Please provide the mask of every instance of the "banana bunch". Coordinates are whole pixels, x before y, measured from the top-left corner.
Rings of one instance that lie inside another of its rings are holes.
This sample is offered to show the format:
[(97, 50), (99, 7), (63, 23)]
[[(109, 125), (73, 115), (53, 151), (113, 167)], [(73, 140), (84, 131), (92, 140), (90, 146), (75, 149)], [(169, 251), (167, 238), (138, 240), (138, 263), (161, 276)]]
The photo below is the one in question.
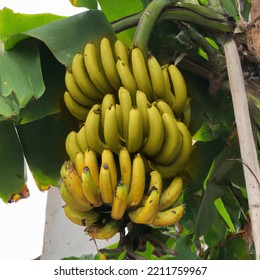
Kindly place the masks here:
[(64, 94), (64, 102), (70, 112), (73, 116), (81, 121), (85, 121), (90, 109), (94, 104), (101, 103), (105, 95), (109, 94), (118, 97), (120, 87), (124, 87), (130, 94), (132, 106), (136, 106), (136, 94), (138, 90), (144, 92), (149, 102), (153, 102), (159, 99), (164, 100), (177, 115), (185, 119), (186, 125), (189, 121), (190, 103), (187, 94), (187, 90), (185, 80), (176, 65), (168, 64), (161, 67), (155, 56), (151, 55), (146, 59), (140, 49), (136, 47), (129, 49), (118, 39), (114, 42), (105, 37), (97, 44), (90, 42), (86, 44), (82, 53), (76, 53), (72, 60), (71, 66), (66, 69), (65, 78), (65, 82), (66, 90)]
[(179, 175), (189, 158), (192, 150), (192, 138), (188, 129), (191, 117), (190, 99), (187, 94), (186, 84), (184, 78), (176, 65), (170, 64), (161, 66), (155, 57), (149, 53), (147, 59), (137, 47), (129, 49), (119, 40), (112, 42), (107, 38), (103, 38), (99, 44), (87, 43), (82, 53), (77, 53), (73, 58), (71, 67), (66, 69), (65, 78), (66, 90), (64, 94), (64, 101), (70, 113), (80, 121), (78, 131), (71, 131), (66, 137), (65, 146), (69, 159), (63, 163), (60, 172), (61, 176), (60, 193), (65, 203), (64, 210), (66, 217), (74, 223), (86, 227), (84, 232), (94, 239), (109, 239), (119, 232), (123, 231), (128, 222), (158, 226), (169, 226), (178, 222), (185, 213), (185, 205), (179, 199), (183, 191), (183, 179)]
[(66, 217), (75, 224), (86, 227), (85, 232), (94, 239), (107, 239), (111, 238), (125, 227), (126, 223), (130, 220), (135, 223), (147, 224), (157, 226), (168, 226), (177, 223), (183, 215), (185, 209), (184, 204), (174, 205), (182, 193), (183, 189), (183, 181), (181, 177), (175, 177), (169, 185), (163, 187), (163, 179), (159, 171), (153, 170), (148, 175), (145, 160), (140, 153), (132, 155), (125, 146), (121, 146), (118, 156), (109, 149), (104, 149), (100, 156), (90, 148), (87, 148), (85, 152), (80, 151), (73, 155), (75, 157), (64, 162), (60, 171), (61, 177), (60, 194), (65, 204), (63, 208)]

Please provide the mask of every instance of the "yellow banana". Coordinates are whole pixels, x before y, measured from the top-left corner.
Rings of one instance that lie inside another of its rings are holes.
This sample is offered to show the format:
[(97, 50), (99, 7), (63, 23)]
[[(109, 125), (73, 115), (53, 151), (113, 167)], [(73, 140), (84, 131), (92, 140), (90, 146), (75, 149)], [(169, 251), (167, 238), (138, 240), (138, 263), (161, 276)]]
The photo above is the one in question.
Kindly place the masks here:
[(115, 90), (118, 90), (121, 85), (121, 83), (116, 67), (116, 61), (115, 59), (113, 50), (109, 40), (107, 37), (105, 37), (101, 39), (100, 46), (100, 52), (102, 64), (107, 78), (112, 86)]
[(159, 99), (153, 103), (157, 108), (162, 116), (164, 114), (162, 113), (167, 113), (171, 115), (174, 119), (175, 117), (175, 116), (172, 109), (171, 108), (164, 100), (160, 99)]
[(136, 100), (136, 92), (138, 88), (137, 87), (136, 81), (131, 71), (125, 63), (120, 59), (118, 59), (116, 63), (117, 70), (120, 78), (121, 79), (121, 83), (125, 88), (125, 89), (129, 91), (131, 98), (132, 104), (135, 104)]
[(115, 96), (112, 94), (106, 94), (103, 98), (101, 106), (101, 121), (103, 126), (104, 126), (104, 122), (106, 110), (111, 106), (116, 104)]
[(113, 191), (110, 172), (108, 165), (108, 164), (104, 163), (106, 164), (101, 165), (99, 176), (99, 180), (101, 196), (104, 203), (111, 204), (113, 200)]
[(119, 182), (121, 183), (118, 183), (114, 191), (113, 202), (112, 201), (111, 217), (115, 220), (119, 220), (123, 217), (127, 207), (127, 198), (129, 189), (129, 185), (123, 184), (125, 183)]
[(141, 90), (137, 90), (136, 95), (136, 103), (137, 107), (140, 111), (142, 116), (143, 122), (143, 126), (144, 136), (146, 137), (148, 134), (149, 127), (148, 122), (148, 114), (147, 110), (150, 105), (150, 103), (147, 98), (146, 94), (142, 91)]
[(67, 69), (65, 75), (65, 83), (67, 90), (75, 101), (79, 104), (86, 107), (91, 108), (96, 102), (95, 100), (91, 99), (84, 94), (79, 87), (76, 82), (72, 73)]
[(115, 105), (108, 107), (105, 114), (104, 125), (104, 138), (106, 143), (109, 147), (114, 153), (118, 154), (121, 147), (121, 144), (120, 135), (117, 122), (116, 109)]
[(91, 109), (86, 119), (85, 126), (85, 130), (87, 141), (88, 144), (91, 149), (100, 154), (102, 153), (103, 149), (107, 148), (107, 146), (102, 139), (100, 134), (102, 130), (101, 127), (101, 106), (97, 104), (96, 103)]
[(140, 224), (151, 224), (156, 216), (159, 209), (160, 196), (162, 188), (162, 179), (159, 172), (153, 170), (150, 174), (151, 179), (147, 195), (147, 198), (146, 198), (143, 206), (141, 206), (135, 210), (129, 211), (129, 213), (128, 214), (132, 222)]
[(168, 96), (167, 101), (168, 99), (168, 105), (172, 108), (174, 107), (175, 103), (175, 98), (173, 93), (171, 89), (172, 86), (171, 83), (168, 71), (168, 66), (169, 66), (168, 64), (164, 66), (163, 65), (162, 70), (165, 82), (166, 94)]
[(181, 150), (175, 160), (169, 165), (165, 165), (159, 164), (153, 161), (149, 161), (149, 163), (150, 167), (154, 170), (158, 170), (161, 174), (163, 178), (168, 178), (173, 177), (184, 168), (185, 163), (187, 162), (190, 156), (192, 149), (192, 138), (188, 129), (185, 125), (185, 124), (181, 122), (177, 122), (177, 125), (183, 137), (182, 138), (182, 146)]
[(152, 157), (156, 155), (160, 150), (164, 141), (164, 128), (162, 119), (161, 115), (157, 109), (154, 105), (151, 105), (151, 107), (147, 108), (148, 118), (148, 126), (149, 128), (148, 133), (145, 144), (144, 145), (142, 149), (142, 152), (146, 155), (150, 157)]
[(138, 206), (141, 201), (144, 194), (145, 186), (145, 178), (146, 176), (145, 171), (145, 167), (144, 162), (140, 153), (136, 154), (133, 160), (132, 167), (131, 183), (129, 192), (127, 200), (127, 207)]
[(112, 187), (114, 190), (118, 182), (117, 166), (115, 160), (113, 152), (109, 149), (104, 149), (101, 156), (102, 164), (102, 165), (107, 164), (109, 169), (111, 178)]
[(87, 43), (84, 49), (84, 62), (89, 75), (91, 79), (94, 84), (98, 89), (98, 90), (104, 94), (113, 92), (114, 90), (110, 84), (107, 78), (103, 68), (99, 54), (100, 53), (96, 50), (96, 46), (92, 43)]
[(162, 211), (172, 206), (177, 200), (181, 194), (183, 190), (183, 181), (182, 177), (178, 176), (176, 177), (175, 177), (167, 188), (163, 191), (161, 195), (160, 202), (159, 211)]
[(90, 169), (92, 177), (94, 181), (95, 185), (99, 186), (99, 165), (98, 160), (97, 153), (89, 148), (89, 149), (86, 150), (84, 156), (85, 154), (85, 158), (84, 167), (88, 167)]
[(142, 116), (140, 110), (136, 107), (132, 107), (130, 110), (129, 114), (128, 133), (127, 143), (126, 144), (128, 149), (130, 153), (136, 152), (140, 150), (144, 143), (144, 142), (143, 121)]
[(128, 90), (123, 87), (120, 87), (118, 94), (121, 111), (122, 119), (123, 133), (123, 137), (125, 140), (126, 141), (128, 137), (128, 131), (129, 117), (129, 113), (132, 107), (132, 103), (130, 94)]
[(78, 175), (81, 179), (81, 175), (85, 166), (85, 156), (83, 152), (80, 152), (76, 154), (74, 161), (74, 164)]
[(68, 91), (65, 91), (64, 94), (64, 102), (66, 106), (71, 114), (73, 116), (79, 120), (81, 121), (85, 121), (86, 118), (90, 110), (90, 109), (77, 103), (72, 97)]
[(67, 136), (65, 140), (65, 148), (68, 155), (71, 160), (74, 160), (77, 153), (81, 152), (80, 146), (79, 145), (77, 141), (77, 133), (75, 131), (71, 131)]
[(149, 75), (146, 61), (141, 50), (136, 47), (131, 50), (131, 62), (133, 74), (137, 85), (138, 89), (142, 91), (147, 95), (147, 99), (151, 102), (154, 100), (153, 89), (152, 91), (152, 86)]
[(120, 136), (121, 141), (124, 142), (125, 142), (125, 140), (123, 136), (123, 125), (122, 112), (120, 104), (117, 104), (115, 105), (116, 111), (117, 125), (119, 134)]
[(182, 147), (182, 136), (178, 128), (176, 119), (173, 118), (170, 114), (166, 113), (165, 112), (162, 116), (162, 120), (164, 129), (164, 141), (162, 147), (158, 153), (153, 157), (153, 160), (158, 163), (165, 165), (171, 164), (177, 156), (179, 153)]
[(148, 67), (154, 94), (157, 98), (163, 99), (171, 108), (173, 104), (173, 100), (172, 95), (166, 88), (166, 86), (162, 68), (156, 58), (152, 55), (151, 54), (148, 58)]
[(108, 220), (110, 221), (105, 221), (103, 224), (95, 225), (88, 226), (85, 230), (86, 234), (87, 234), (93, 239), (101, 239), (106, 240), (110, 239), (117, 234), (120, 230), (121, 226), (121, 222), (120, 221), (112, 220)]
[(80, 53), (78, 53), (74, 55), (72, 62), (71, 68), (74, 79), (78, 86), (84, 94), (88, 97), (93, 100), (98, 101), (102, 100), (103, 95), (96, 87), (91, 80), (85, 66), (84, 60), (84, 56)]
[(168, 226), (173, 225), (180, 221), (180, 220), (183, 216), (185, 211), (185, 206), (186, 205), (182, 204), (181, 205), (174, 207), (168, 209), (164, 211), (158, 211), (158, 212), (155, 219), (153, 220), (152, 225), (155, 226)]
[(92, 206), (88, 205), (86, 205), (84, 206), (79, 203), (78, 202), (71, 194), (67, 189), (63, 181), (62, 181), (59, 189), (60, 193), (61, 196), (63, 200), (66, 204), (67, 205), (71, 208), (78, 211), (88, 211), (92, 209)]
[(80, 211), (73, 209), (67, 205), (66, 204), (63, 208), (65, 214), (68, 219), (74, 223), (81, 226), (90, 226), (94, 223), (98, 221), (100, 217), (99, 213), (95, 212), (94, 210), (84, 211)]
[(77, 133), (76, 136), (77, 142), (81, 151), (84, 153), (88, 148), (89, 147), (87, 141), (85, 131), (85, 129), (84, 124)]
[(85, 196), (90, 203), (93, 207), (98, 207), (102, 205), (103, 203), (101, 196), (100, 189), (98, 185), (96, 185), (94, 181), (89, 167), (86, 166), (83, 170), (82, 175), (82, 186), (83, 192)]
[(132, 163), (131, 158), (129, 152), (126, 147), (121, 147), (118, 157), (119, 159), (119, 164), (120, 170), (121, 180), (123, 183), (124, 184), (130, 186), (131, 181), (132, 169)]
[(174, 90), (175, 99), (175, 103), (173, 109), (178, 115), (182, 113), (187, 101), (187, 90), (185, 81), (183, 76), (179, 69), (175, 65), (171, 64), (168, 68), (168, 69), (173, 86)]
[(115, 49), (115, 55), (117, 59), (120, 59), (130, 70), (129, 57), (129, 51), (128, 49), (122, 41), (118, 40), (117, 39), (114, 45)]
[(67, 189), (71, 194), (77, 201), (79, 203), (83, 206), (85, 207), (89, 207), (90, 203), (86, 198), (83, 192), (81, 179), (79, 177), (74, 167), (73, 166), (71, 159), (70, 161), (65, 161), (62, 166), (60, 172), (61, 177)]

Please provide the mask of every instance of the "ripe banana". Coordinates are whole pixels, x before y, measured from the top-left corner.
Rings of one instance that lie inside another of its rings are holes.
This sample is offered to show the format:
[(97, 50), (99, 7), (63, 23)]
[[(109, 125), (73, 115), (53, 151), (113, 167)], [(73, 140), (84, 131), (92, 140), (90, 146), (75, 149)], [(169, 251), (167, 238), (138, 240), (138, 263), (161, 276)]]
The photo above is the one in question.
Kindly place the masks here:
[(182, 146), (181, 150), (175, 160), (169, 165), (165, 165), (159, 164), (153, 161), (149, 161), (149, 166), (154, 170), (158, 170), (161, 174), (163, 178), (168, 178), (173, 177), (184, 168), (185, 163), (187, 162), (190, 156), (192, 149), (192, 138), (188, 129), (185, 125), (185, 124), (181, 122), (177, 122), (177, 125), (183, 137)]
[(156, 155), (160, 150), (164, 141), (164, 128), (162, 119), (161, 115), (157, 109), (154, 105), (151, 105), (151, 107), (147, 108), (148, 118), (148, 126), (149, 128), (148, 133), (145, 144), (144, 145), (142, 149), (142, 152), (149, 157), (152, 157)]
[(79, 203), (78, 202), (71, 194), (67, 189), (63, 181), (62, 181), (59, 188), (60, 194), (63, 200), (66, 204), (67, 205), (71, 208), (78, 211), (88, 211), (92, 209), (92, 206), (88, 205), (86, 205), (84, 206)]
[(136, 100), (136, 92), (138, 88), (137, 87), (136, 81), (131, 71), (125, 63), (120, 59), (118, 59), (116, 63), (117, 70), (120, 78), (121, 79), (121, 83), (125, 88), (125, 89), (129, 91), (131, 98), (132, 104), (135, 104)]
[(116, 104), (115, 96), (112, 94), (106, 94), (103, 98), (101, 106), (101, 121), (103, 126), (104, 126), (104, 122), (106, 110), (111, 106)]
[(153, 158), (154, 161), (161, 164), (166, 165), (167, 165), (172, 163), (179, 153), (182, 147), (182, 136), (178, 128), (176, 119), (172, 118), (171, 114), (165, 113), (162, 115), (162, 119), (164, 130), (164, 141), (160, 150)]
[(121, 146), (120, 134), (119, 131), (117, 122), (116, 109), (115, 105), (108, 107), (105, 114), (104, 125), (104, 138), (106, 143), (113, 152), (117, 154), (119, 153)]
[(114, 90), (110, 84), (107, 78), (102, 65), (101, 60), (99, 56), (99, 52), (96, 50), (96, 46), (92, 43), (87, 43), (84, 49), (84, 60), (86, 68), (91, 79), (94, 84), (98, 89), (100, 92), (104, 94), (113, 92)]
[(81, 178), (81, 175), (85, 166), (85, 156), (83, 152), (80, 152), (76, 154), (74, 161), (75, 168), (79, 177)]
[(160, 99), (156, 100), (158, 101), (153, 102), (153, 103), (159, 111), (162, 116), (164, 114), (162, 113), (167, 113), (171, 115), (174, 119), (175, 117), (175, 116), (172, 109), (171, 108), (164, 100)]
[(140, 110), (136, 107), (132, 107), (130, 110), (129, 114), (128, 133), (127, 143), (126, 144), (128, 149), (131, 154), (140, 150), (144, 143), (143, 121), (142, 116)]
[(93, 239), (101, 239), (106, 240), (110, 239), (120, 231), (121, 225), (121, 223), (122, 222), (111, 219), (113, 220), (105, 221), (103, 224), (95, 225), (88, 226), (85, 230), (86, 234), (87, 234)]
[(102, 100), (103, 95), (96, 87), (92, 82), (86, 69), (84, 61), (84, 56), (80, 53), (78, 53), (74, 55), (72, 62), (71, 68), (73, 76), (78, 86), (84, 94), (88, 97), (93, 100), (98, 101)]
[(113, 152), (109, 149), (104, 149), (101, 156), (102, 163), (102, 167), (105, 164), (107, 164), (109, 169), (111, 178), (112, 187), (114, 190), (116, 186), (118, 181), (117, 167), (114, 156)]
[(81, 152), (80, 146), (79, 145), (77, 141), (77, 133), (75, 131), (71, 131), (67, 136), (65, 140), (65, 148), (68, 155), (71, 160), (74, 160), (77, 153)]
[(99, 213), (95, 212), (94, 210), (84, 211), (80, 211), (73, 209), (67, 205), (66, 204), (63, 208), (65, 214), (68, 219), (74, 223), (81, 226), (90, 226), (94, 223), (98, 221), (100, 217)]
[(122, 112), (120, 104), (117, 104), (115, 105), (116, 111), (117, 124), (119, 135), (122, 143), (123, 141), (125, 144), (125, 140), (123, 136), (123, 125)]
[(76, 200), (80, 204), (85, 207), (89, 207), (90, 203), (86, 198), (83, 192), (81, 179), (79, 177), (73, 165), (71, 160), (69, 161), (65, 161), (62, 166), (60, 172), (61, 177), (67, 189)]
[(133, 160), (132, 167), (131, 183), (129, 192), (127, 200), (127, 207), (138, 206), (141, 201), (144, 194), (146, 177), (145, 171), (145, 167), (144, 162), (140, 153), (136, 154)]
[(145, 138), (148, 134), (149, 129), (148, 114), (147, 110), (150, 105), (150, 102), (149, 102), (145, 93), (146, 92), (140, 91), (142, 90), (137, 90), (136, 95), (136, 103), (137, 107), (140, 111), (142, 116), (143, 122), (143, 126), (144, 136)]
[(76, 139), (79, 147), (81, 151), (81, 152), (85, 153), (85, 152), (88, 148), (89, 146), (87, 142), (85, 131), (85, 129), (84, 124), (76, 134)]
[(121, 147), (118, 157), (119, 159), (119, 164), (121, 179), (122, 183), (128, 186), (130, 186), (131, 181), (132, 169), (132, 163), (131, 158), (129, 152), (126, 147)]
[(151, 224), (156, 216), (159, 209), (160, 196), (162, 188), (162, 179), (159, 172), (153, 170), (150, 174), (151, 179), (147, 195), (147, 198), (146, 198), (143, 206), (141, 206), (135, 210), (129, 211), (129, 213), (128, 214), (132, 222), (140, 224)]
[(155, 56), (151, 55), (148, 58), (148, 65), (149, 73), (151, 80), (152, 84), (153, 92), (156, 97), (164, 100), (171, 108), (173, 104), (173, 100), (172, 95), (166, 88), (166, 86), (162, 68), (161, 67)]
[(117, 39), (114, 45), (115, 49), (115, 55), (117, 59), (120, 59), (130, 70), (129, 57), (129, 53), (128, 49), (122, 41), (118, 40)]
[(158, 212), (155, 219), (153, 220), (152, 225), (155, 226), (169, 226), (177, 223), (183, 217), (185, 210), (185, 206), (186, 205), (182, 204), (181, 205), (174, 207), (168, 209), (164, 211), (158, 211)]
[(65, 75), (65, 83), (67, 90), (75, 101), (79, 104), (86, 107), (91, 108), (96, 102), (95, 100), (91, 99), (84, 94), (79, 87), (76, 82), (72, 73), (67, 69)]
[(135, 79), (138, 89), (142, 91), (147, 95), (147, 99), (151, 102), (154, 100), (153, 89), (152, 91), (152, 86), (149, 75), (146, 61), (141, 50), (136, 47), (131, 50), (131, 62), (134, 79)]
[(182, 177), (178, 176), (176, 177), (175, 177), (167, 188), (163, 191), (161, 195), (160, 202), (159, 211), (162, 211), (172, 206), (177, 200), (181, 194), (183, 190), (183, 181)]
[(104, 203), (111, 204), (113, 200), (113, 191), (110, 172), (108, 165), (108, 164), (104, 163), (106, 164), (101, 165), (99, 176), (99, 180), (101, 196)]
[(183, 76), (179, 69), (175, 65), (171, 64), (168, 68), (168, 69), (173, 86), (174, 90), (175, 99), (175, 103), (173, 109), (178, 115), (182, 113), (187, 101), (187, 90), (185, 81)]
[(107, 148), (107, 146), (103, 141), (101, 138), (100, 132), (102, 131), (101, 126), (101, 106), (97, 104), (95, 104), (91, 109), (86, 119), (85, 126), (85, 130), (87, 141), (88, 144), (90, 148), (99, 154), (102, 154), (103, 149)]
[(168, 69), (169, 65), (168, 64), (164, 66), (163, 65), (162, 70), (165, 82), (166, 92), (165, 94), (169, 97), (167, 98), (168, 102), (168, 105), (172, 108), (174, 107), (175, 103), (175, 98), (173, 93), (171, 89), (172, 88), (171, 81), (169, 76)]
[(114, 191), (113, 202), (112, 201), (111, 217), (115, 220), (120, 220), (123, 216), (126, 210), (127, 206), (127, 198), (129, 189), (129, 185), (123, 184), (125, 183), (119, 182), (121, 183), (118, 183)]
[(64, 102), (66, 106), (71, 114), (73, 116), (79, 120), (81, 121), (85, 121), (86, 118), (90, 110), (90, 109), (79, 104), (74, 100), (68, 91), (65, 91), (64, 94)]
[(100, 51), (101, 59), (104, 70), (105, 73), (108, 80), (114, 89), (117, 91), (121, 85), (120, 77), (119, 76), (116, 67), (116, 61), (115, 59), (113, 50), (109, 40), (107, 37), (105, 37), (101, 39), (100, 46)]
[(82, 175), (82, 186), (83, 192), (85, 196), (90, 203), (93, 207), (98, 207), (102, 205), (103, 204), (102, 200), (99, 186), (96, 185), (94, 181), (89, 167), (86, 166), (83, 170)]
[(99, 166), (97, 154), (96, 152), (89, 148), (89, 149), (86, 150), (84, 156), (85, 154), (85, 158), (84, 167), (88, 167), (89, 168), (93, 179), (96, 186), (99, 186)]
[(122, 119), (123, 133), (123, 137), (125, 140), (126, 141), (128, 137), (128, 131), (129, 117), (129, 113), (132, 107), (132, 103), (130, 94), (128, 90), (123, 87), (120, 87), (118, 94), (121, 111)]

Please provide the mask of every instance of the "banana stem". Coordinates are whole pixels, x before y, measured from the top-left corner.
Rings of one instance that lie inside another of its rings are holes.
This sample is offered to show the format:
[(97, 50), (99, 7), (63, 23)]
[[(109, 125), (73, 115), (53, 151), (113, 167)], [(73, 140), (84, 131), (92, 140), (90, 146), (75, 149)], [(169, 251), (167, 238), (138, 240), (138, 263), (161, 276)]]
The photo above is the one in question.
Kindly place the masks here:
[(144, 55), (145, 54), (146, 54), (148, 50), (148, 44), (151, 33), (155, 24), (161, 13), (167, 6), (175, 4), (178, 0), (153, 0), (144, 10), (138, 23), (137, 27), (133, 41), (133, 47), (137, 47), (140, 48)]
[(229, 80), (231, 93), (239, 140), (241, 157), (243, 164), (244, 175), (248, 197), (249, 210), (256, 255), (256, 259), (260, 261), (260, 218), (260, 173), (256, 146), (254, 141), (248, 106), (248, 102), (243, 75), (241, 64), (237, 48), (233, 39), (224, 45), (224, 49), (227, 65), (227, 69)]

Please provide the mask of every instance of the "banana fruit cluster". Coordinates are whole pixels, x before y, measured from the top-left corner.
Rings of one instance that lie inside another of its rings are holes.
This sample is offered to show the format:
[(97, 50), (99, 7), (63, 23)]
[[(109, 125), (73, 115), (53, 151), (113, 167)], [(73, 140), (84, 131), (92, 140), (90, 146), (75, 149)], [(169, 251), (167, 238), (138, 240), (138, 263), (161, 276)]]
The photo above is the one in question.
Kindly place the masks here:
[(137, 90), (144, 91), (150, 104), (158, 99), (164, 100), (178, 116), (185, 115), (185, 120), (189, 121), (189, 99), (187, 96), (187, 91), (185, 82), (183, 76), (176, 66), (172, 64), (168, 64), (161, 67), (155, 56), (150, 54), (146, 60), (140, 49), (136, 47), (131, 49), (127, 48), (122, 41), (118, 40), (111, 42), (108, 38), (104, 37), (99, 44), (89, 42), (86, 44), (83, 52), (75, 54), (72, 61), (71, 66), (66, 69), (65, 80), (66, 90), (64, 94), (64, 100), (65, 104), (72, 115), (81, 121), (85, 121), (91, 107), (97, 103), (101, 103), (105, 95), (109, 93), (118, 98), (117, 94), (120, 87), (124, 87), (130, 93), (132, 105), (136, 106), (136, 94)]
[(63, 163), (60, 173), (61, 175), (60, 194), (65, 203), (64, 212), (67, 218), (76, 224), (86, 227), (85, 232), (94, 239), (108, 239), (113, 237), (121, 229), (123, 225), (122, 221), (129, 219), (135, 223), (152, 225), (157, 226), (168, 226), (177, 223), (183, 215), (185, 209), (184, 204), (173, 206), (183, 192), (183, 180), (180, 176), (175, 177), (169, 185), (163, 187), (163, 180), (159, 172), (155, 170), (147, 174), (144, 160), (139, 152), (133, 158), (126, 147), (121, 147), (118, 156), (109, 149), (104, 149), (100, 157), (97, 153), (89, 148), (84, 153), (81, 151), (75, 154), (73, 158)]
[(66, 70), (65, 78), (66, 90), (64, 94), (64, 101), (71, 114), (79, 120), (80, 128), (76, 131), (70, 131), (65, 141), (65, 147), (69, 158), (61, 167), (61, 176), (60, 193), (65, 203), (64, 210), (65, 215), (74, 223), (86, 227), (85, 232), (94, 239), (109, 239), (125, 228), (129, 221), (138, 224), (145, 224), (153, 226), (169, 226), (178, 222), (185, 213), (185, 205), (179, 202), (183, 189), (183, 179), (179, 175), (189, 158), (192, 150), (192, 138), (188, 128), (191, 116), (190, 102), (184, 78), (176, 65), (170, 64), (161, 66), (153, 55), (148, 55), (147, 60), (138, 48), (129, 49), (118, 39), (113, 45), (108, 38), (103, 38), (99, 44), (87, 43), (83, 54), (78, 53), (74, 56), (71, 67)]

